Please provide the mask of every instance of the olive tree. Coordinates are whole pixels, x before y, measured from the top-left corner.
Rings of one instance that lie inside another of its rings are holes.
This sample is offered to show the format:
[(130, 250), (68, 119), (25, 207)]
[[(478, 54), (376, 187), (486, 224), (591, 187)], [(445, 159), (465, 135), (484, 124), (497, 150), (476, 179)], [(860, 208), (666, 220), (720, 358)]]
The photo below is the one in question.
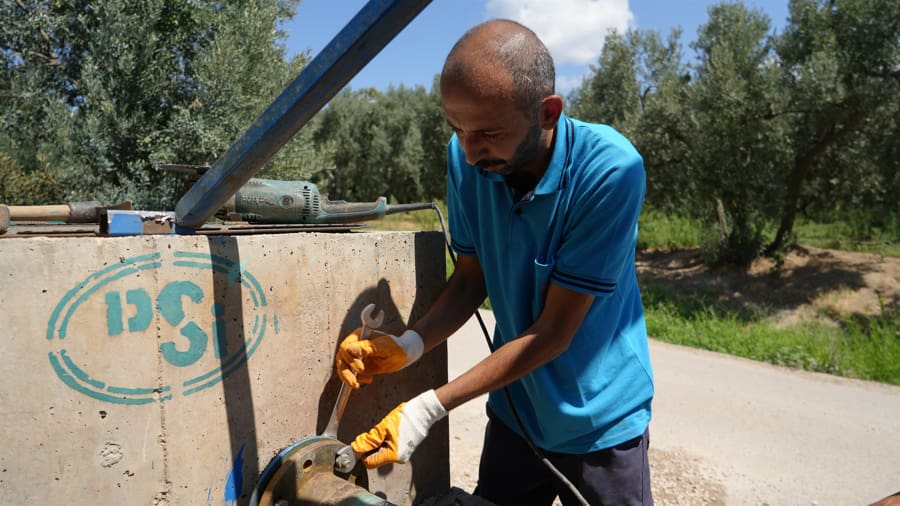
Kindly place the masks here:
[[(239, 2), (152, 0), (89, 2), (85, 0), (62, 0), (50, 2), (13, 1), (0, 3), (0, 107), (0, 149), (22, 174), (49, 174), (62, 191), (46, 198), (76, 200), (93, 199), (108, 203), (128, 199), (140, 206), (170, 208), (183, 188), (178, 176), (157, 169), (167, 163), (206, 165), (217, 159), (305, 63), (306, 55), (286, 59), (279, 24), (292, 16), (300, 0), (253, 0)], [(317, 158), (308, 150), (294, 148), (295, 157), (281, 157), (273, 165), (317, 164)], [(29, 199), (28, 195), (10, 195), (10, 199)]]

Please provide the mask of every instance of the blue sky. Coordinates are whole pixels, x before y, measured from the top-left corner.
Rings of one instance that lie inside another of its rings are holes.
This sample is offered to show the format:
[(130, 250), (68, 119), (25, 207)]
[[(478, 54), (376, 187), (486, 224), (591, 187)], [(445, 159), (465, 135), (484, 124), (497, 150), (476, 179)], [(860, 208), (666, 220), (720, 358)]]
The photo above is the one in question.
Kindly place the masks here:
[[(372, 87), (384, 90), (390, 85), (423, 86), (430, 88), (433, 77), (440, 72), (443, 61), (453, 44), (467, 29), (484, 20), (500, 17), (514, 19), (533, 29), (549, 48), (557, 64), (557, 86), (559, 92), (568, 93), (589, 70), (589, 65), (596, 62), (602, 48), (603, 36), (610, 28), (622, 32), (629, 28), (652, 29), (666, 35), (677, 25), (683, 29), (683, 44), (688, 52), (687, 43), (695, 39), (697, 28), (707, 20), (707, 8), (719, 2), (707, 0), (433, 0), (430, 4), (349, 83), (353, 89)], [(290, 55), (309, 50), (311, 55), (317, 54), (365, 4), (366, 0), (303, 0), (294, 18), (283, 27), (287, 33), (286, 47)], [(771, 18), (773, 29), (780, 31), (786, 23), (788, 0), (743, 0), (747, 6), (761, 10)]]

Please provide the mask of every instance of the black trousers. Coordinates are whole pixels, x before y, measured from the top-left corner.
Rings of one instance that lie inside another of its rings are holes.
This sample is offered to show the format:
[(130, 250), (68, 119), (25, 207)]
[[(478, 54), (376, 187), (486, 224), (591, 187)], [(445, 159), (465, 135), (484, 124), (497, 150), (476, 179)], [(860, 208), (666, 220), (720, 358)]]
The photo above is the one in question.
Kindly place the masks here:
[[(488, 409), (488, 421), (479, 470), (478, 484), (473, 494), (500, 506), (511, 505), (550, 506), (557, 495), (565, 506), (581, 504), (569, 490), (535, 454), (524, 439), (510, 429)], [(648, 457), (649, 428), (643, 435), (613, 447), (582, 455), (563, 454), (543, 451), (544, 455), (577, 489), (590, 505), (653, 505)]]

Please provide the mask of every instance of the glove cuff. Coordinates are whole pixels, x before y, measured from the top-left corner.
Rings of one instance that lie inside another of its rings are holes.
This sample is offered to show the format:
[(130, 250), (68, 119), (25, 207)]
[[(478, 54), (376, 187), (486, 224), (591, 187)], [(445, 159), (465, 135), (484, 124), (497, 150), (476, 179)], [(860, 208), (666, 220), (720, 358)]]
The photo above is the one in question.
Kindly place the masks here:
[(414, 437), (416, 446), (425, 437), (433, 424), (445, 417), (448, 413), (438, 399), (433, 388), (420, 394), (406, 403), (401, 414), (406, 418), (408, 428), (414, 430)]
[(406, 355), (406, 360), (403, 366), (405, 368), (419, 359), (422, 355), (424, 351), (424, 343), (422, 338), (416, 331), (409, 329), (395, 338), (398, 345), (402, 347)]
[(419, 404), (417, 407), (421, 409), (426, 415), (428, 419), (428, 427), (429, 427), (449, 414), (437, 397), (434, 389), (429, 389), (410, 401)]

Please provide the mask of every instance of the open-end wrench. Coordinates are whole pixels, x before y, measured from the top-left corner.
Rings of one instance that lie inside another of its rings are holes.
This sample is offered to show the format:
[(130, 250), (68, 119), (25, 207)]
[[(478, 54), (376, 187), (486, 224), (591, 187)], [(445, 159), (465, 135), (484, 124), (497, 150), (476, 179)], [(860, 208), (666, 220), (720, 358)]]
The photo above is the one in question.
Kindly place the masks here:
[[(329, 421), (322, 435), (328, 437), (337, 438), (337, 434), (340, 421), (347, 403), (351, 389), (347, 384), (341, 381), (341, 387)], [(383, 323), (384, 317), (384, 311), (379, 311), (377, 315), (373, 317), (375, 306), (374, 304), (368, 304), (361, 312), (362, 329), (361, 331), (360, 340), (368, 339), (371, 330), (377, 328)]]

